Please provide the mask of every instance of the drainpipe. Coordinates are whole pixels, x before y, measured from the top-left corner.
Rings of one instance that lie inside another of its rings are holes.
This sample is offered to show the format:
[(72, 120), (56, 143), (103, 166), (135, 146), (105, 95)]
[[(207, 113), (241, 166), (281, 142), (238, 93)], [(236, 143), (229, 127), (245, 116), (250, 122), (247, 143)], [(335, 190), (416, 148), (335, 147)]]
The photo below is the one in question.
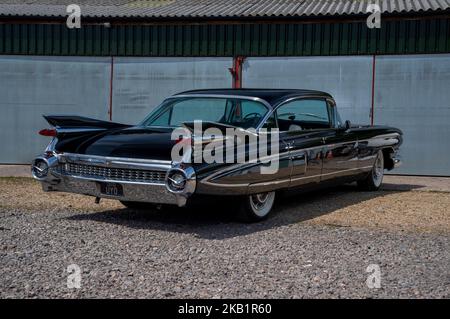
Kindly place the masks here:
[(232, 76), (232, 87), (235, 88), (242, 88), (242, 66), (244, 62), (245, 58), (244, 56), (237, 56), (233, 58), (233, 67), (228, 69), (230, 72)]
[(375, 80), (376, 62), (376, 55), (373, 55), (372, 68), (372, 78), (371, 97), (371, 109), (370, 113), (371, 123), (372, 127), (374, 124), (374, 110), (375, 92)]

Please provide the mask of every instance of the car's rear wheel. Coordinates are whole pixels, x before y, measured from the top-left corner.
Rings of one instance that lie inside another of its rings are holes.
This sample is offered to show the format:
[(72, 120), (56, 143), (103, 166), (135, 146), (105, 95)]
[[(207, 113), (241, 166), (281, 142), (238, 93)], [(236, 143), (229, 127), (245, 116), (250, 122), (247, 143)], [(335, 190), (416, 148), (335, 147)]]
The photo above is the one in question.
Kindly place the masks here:
[(374, 165), (372, 168), (371, 172), (369, 173), (365, 179), (358, 181), (358, 185), (361, 189), (369, 191), (374, 191), (379, 189), (382, 184), (383, 179), (384, 175), (384, 158), (383, 153), (380, 149), (377, 154)]
[(244, 197), (240, 206), (239, 216), (240, 220), (247, 222), (255, 222), (263, 220), (269, 215), (271, 211), (275, 201), (275, 192), (268, 192), (266, 193), (254, 194)]

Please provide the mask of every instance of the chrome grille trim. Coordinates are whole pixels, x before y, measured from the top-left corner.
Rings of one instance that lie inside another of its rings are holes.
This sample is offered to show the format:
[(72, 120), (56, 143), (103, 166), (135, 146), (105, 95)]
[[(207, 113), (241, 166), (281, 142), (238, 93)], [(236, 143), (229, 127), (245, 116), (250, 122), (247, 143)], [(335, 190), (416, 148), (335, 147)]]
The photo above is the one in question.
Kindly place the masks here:
[(58, 165), (57, 172), (63, 175), (85, 178), (90, 179), (88, 178), (96, 179), (118, 181), (160, 184), (164, 184), (165, 180), (166, 171), (159, 170), (143, 169), (122, 168), (116, 167), (108, 167), (75, 163), (66, 163)]

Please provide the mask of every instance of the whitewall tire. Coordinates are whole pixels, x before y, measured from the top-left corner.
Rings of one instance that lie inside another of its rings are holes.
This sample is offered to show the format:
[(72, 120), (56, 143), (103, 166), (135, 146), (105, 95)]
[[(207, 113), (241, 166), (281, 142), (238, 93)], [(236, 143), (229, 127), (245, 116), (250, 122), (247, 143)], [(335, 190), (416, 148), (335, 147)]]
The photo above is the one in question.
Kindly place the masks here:
[(263, 220), (269, 215), (271, 211), (275, 201), (275, 192), (268, 192), (266, 193), (254, 194), (244, 197), (240, 208), (240, 212), (239, 216), (241, 220), (248, 222), (255, 222)]
[(377, 190), (381, 187), (384, 175), (384, 160), (383, 151), (379, 150), (376, 157), (375, 162), (370, 172), (364, 180), (358, 181), (358, 186), (364, 190), (373, 191)]

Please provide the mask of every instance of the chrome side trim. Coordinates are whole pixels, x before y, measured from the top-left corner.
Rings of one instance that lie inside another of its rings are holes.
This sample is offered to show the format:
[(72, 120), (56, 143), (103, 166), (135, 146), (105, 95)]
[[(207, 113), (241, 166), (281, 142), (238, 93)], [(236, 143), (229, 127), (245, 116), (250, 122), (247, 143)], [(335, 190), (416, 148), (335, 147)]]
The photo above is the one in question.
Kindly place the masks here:
[(290, 181), (289, 177), (288, 179), (277, 180), (266, 182), (265, 182), (250, 184), (248, 188), (248, 193), (251, 194), (267, 192), (275, 190), (284, 188), (289, 187)]
[(204, 185), (214, 186), (218, 186), (228, 188), (240, 188), (247, 187), (251, 184), (247, 183), (239, 183), (234, 184), (220, 183), (214, 183), (206, 181), (202, 183), (206, 184)]
[(264, 192), (275, 190), (280, 188), (289, 187), (292, 183), (300, 180), (304, 180), (315, 179), (319, 177), (342, 174), (346, 172), (362, 170), (362, 171), (369, 170), (373, 167), (371, 166), (362, 167), (349, 169), (328, 173), (309, 176), (305, 176), (294, 178), (287, 178), (280, 180), (276, 180), (267, 182), (263, 182), (250, 184), (223, 184), (207, 182), (203, 183), (203, 184), (208, 186), (208, 188), (202, 188), (201, 193), (207, 194), (228, 195), (232, 195), (239, 194), (239, 195), (255, 193)]
[(396, 138), (400, 136), (400, 134), (398, 133), (389, 133), (387, 134), (377, 135), (370, 139), (362, 139), (358, 141), (363, 142), (370, 141), (374, 138), (383, 138), (387, 139), (392, 138)]
[(304, 179), (314, 178), (326, 176), (334, 175), (352, 171), (356, 171), (361, 170), (370, 169), (373, 167), (371, 166), (364, 166), (366, 167), (361, 167), (349, 169), (342, 170), (334, 172), (322, 174), (319, 174), (311, 176), (300, 177), (291, 179), (291, 181), (303, 180)]

